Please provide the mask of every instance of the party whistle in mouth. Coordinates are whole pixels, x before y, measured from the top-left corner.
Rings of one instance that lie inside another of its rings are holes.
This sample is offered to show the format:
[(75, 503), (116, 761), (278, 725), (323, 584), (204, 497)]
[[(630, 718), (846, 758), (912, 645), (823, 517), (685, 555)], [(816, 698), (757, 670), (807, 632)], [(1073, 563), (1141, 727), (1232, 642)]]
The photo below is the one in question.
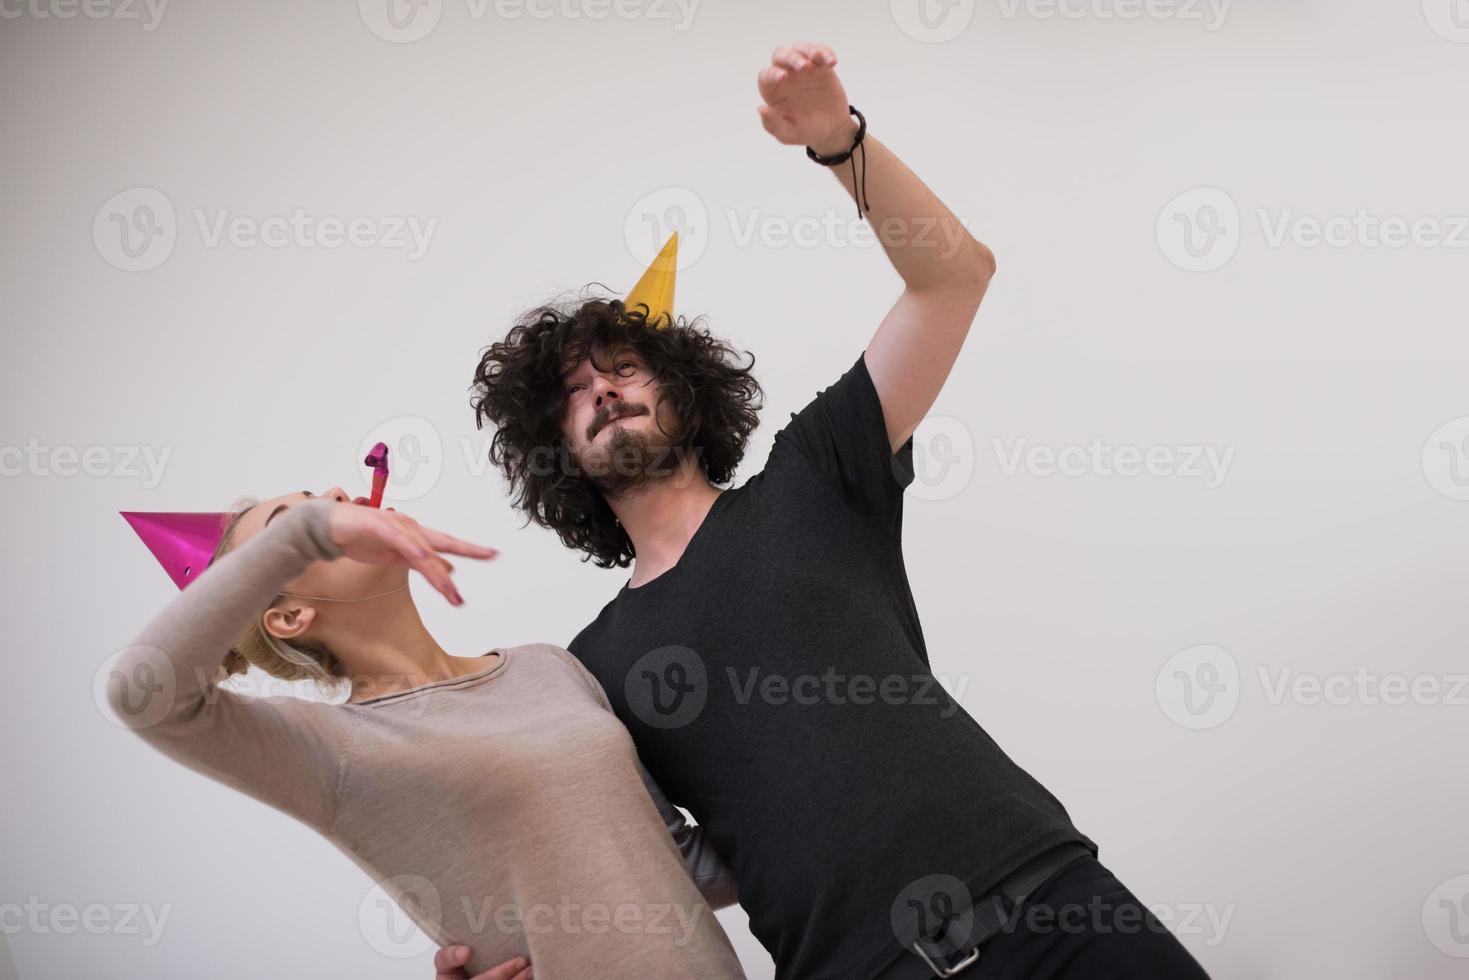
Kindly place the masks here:
[(376, 443), (364, 460), (365, 465), (373, 468), (373, 474), (371, 495), (370, 499), (357, 498), (354, 502), (380, 509), (389, 473), (388, 462), (388, 448), (383, 442)]

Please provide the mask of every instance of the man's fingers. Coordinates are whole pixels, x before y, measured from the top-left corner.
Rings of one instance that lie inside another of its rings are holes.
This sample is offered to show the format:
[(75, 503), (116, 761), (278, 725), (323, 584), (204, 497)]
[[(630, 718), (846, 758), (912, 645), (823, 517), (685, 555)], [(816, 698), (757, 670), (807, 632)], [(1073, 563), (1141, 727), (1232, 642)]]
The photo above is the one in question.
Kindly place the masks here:
[(531, 972), (529, 961), (524, 957), (517, 957), (475, 976), (470, 980), (528, 980)]
[(466, 974), (460, 967), (467, 962), (470, 952), (468, 946), (458, 945), (442, 947), (436, 953), (434, 959), (434, 966), (436, 970), (435, 980), (465, 980)]
[(782, 47), (776, 49), (772, 56), (772, 65), (792, 71), (798, 71), (806, 67), (809, 59), (793, 47)]
[(783, 69), (775, 67), (767, 67), (758, 74), (759, 89), (762, 97), (769, 100), (774, 97), (781, 83), (788, 77), (788, 73)]
[(812, 63), (820, 66), (829, 67), (834, 66), (836, 62), (835, 54), (827, 45), (808, 42), (798, 42), (794, 47), (804, 55)]
[(762, 124), (766, 131), (782, 142), (788, 143), (792, 141), (790, 122), (768, 106), (762, 105), (756, 108), (760, 115)]

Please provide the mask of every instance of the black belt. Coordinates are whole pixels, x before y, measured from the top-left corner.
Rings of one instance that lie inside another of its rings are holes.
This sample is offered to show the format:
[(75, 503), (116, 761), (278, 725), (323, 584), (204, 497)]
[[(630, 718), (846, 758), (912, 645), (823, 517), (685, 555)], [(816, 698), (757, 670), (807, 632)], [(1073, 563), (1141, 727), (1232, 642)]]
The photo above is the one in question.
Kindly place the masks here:
[(972, 928), (964, 945), (969, 951), (961, 950), (947, 957), (931, 949), (925, 951), (922, 940), (914, 941), (908, 948), (924, 961), (936, 977), (945, 978), (952, 977), (977, 963), (981, 954), (981, 946), (1003, 931), (1009, 923), (1008, 916), (1038, 887), (1062, 868), (1079, 859), (1093, 857), (1092, 850), (1079, 843), (1068, 843), (1048, 850), (1023, 864), (973, 904), (974, 919)]

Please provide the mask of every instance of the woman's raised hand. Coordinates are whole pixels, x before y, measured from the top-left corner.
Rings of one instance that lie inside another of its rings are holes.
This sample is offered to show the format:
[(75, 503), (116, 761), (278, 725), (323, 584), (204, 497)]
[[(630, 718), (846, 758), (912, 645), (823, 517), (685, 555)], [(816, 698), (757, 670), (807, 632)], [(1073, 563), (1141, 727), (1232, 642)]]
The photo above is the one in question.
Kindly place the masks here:
[(451, 579), (453, 567), (442, 555), (449, 554), (483, 560), (494, 558), (498, 553), (495, 549), (471, 543), (439, 531), (424, 527), (412, 518), (390, 508), (382, 510), (353, 503), (338, 503), (331, 508), (329, 527), (331, 538), (342, 550), (344, 556), (360, 562), (375, 564), (405, 563), (421, 574), (453, 605), (462, 605), (464, 601)]

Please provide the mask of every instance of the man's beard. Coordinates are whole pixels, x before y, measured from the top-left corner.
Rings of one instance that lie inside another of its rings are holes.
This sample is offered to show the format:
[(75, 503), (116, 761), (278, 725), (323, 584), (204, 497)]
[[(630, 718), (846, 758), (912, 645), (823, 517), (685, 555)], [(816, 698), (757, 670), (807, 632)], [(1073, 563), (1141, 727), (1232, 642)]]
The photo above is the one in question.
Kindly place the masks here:
[(608, 424), (616, 426), (606, 443), (583, 451), (578, 462), (587, 478), (607, 497), (615, 497), (641, 489), (658, 480), (673, 476), (678, 472), (685, 448), (678, 439), (670, 436), (659, 428), (655, 432), (635, 431), (614, 422)]

